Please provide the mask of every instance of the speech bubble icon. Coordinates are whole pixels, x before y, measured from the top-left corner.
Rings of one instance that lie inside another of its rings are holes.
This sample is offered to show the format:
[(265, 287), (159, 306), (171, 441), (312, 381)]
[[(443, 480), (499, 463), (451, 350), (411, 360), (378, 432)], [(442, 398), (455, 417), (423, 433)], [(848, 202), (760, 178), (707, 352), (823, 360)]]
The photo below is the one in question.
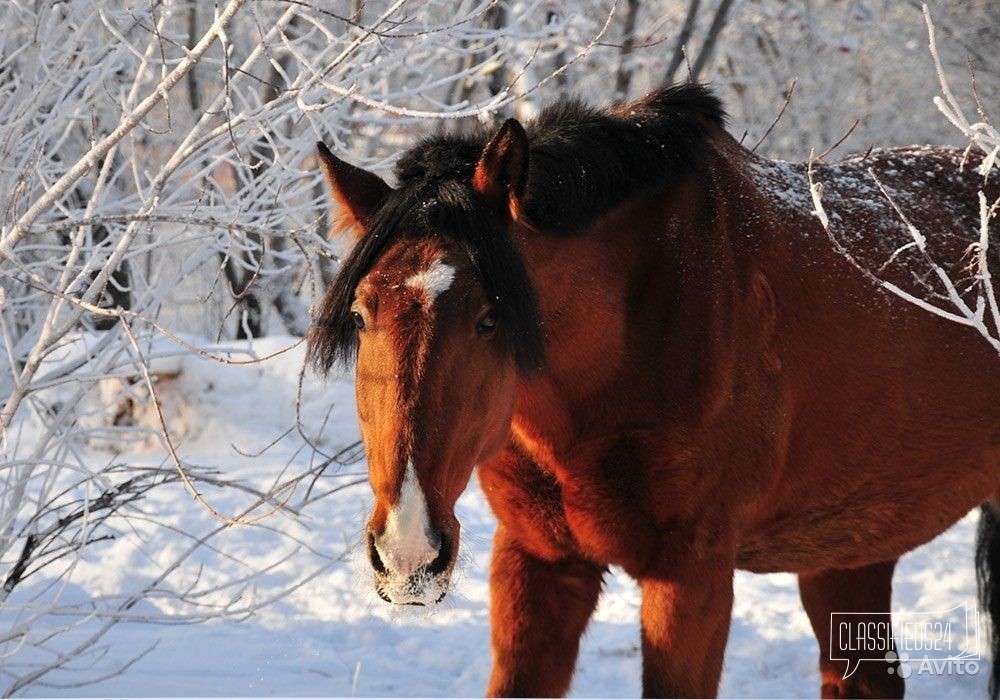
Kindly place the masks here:
[(855, 673), (859, 667), (862, 659), (848, 659), (847, 664), (843, 678), (845, 680)]
[(890, 613), (849, 613), (831, 612), (829, 649), (831, 661), (844, 661), (846, 666), (843, 678), (848, 678), (856, 672), (862, 661), (886, 661), (886, 652), (893, 650), (893, 633)]

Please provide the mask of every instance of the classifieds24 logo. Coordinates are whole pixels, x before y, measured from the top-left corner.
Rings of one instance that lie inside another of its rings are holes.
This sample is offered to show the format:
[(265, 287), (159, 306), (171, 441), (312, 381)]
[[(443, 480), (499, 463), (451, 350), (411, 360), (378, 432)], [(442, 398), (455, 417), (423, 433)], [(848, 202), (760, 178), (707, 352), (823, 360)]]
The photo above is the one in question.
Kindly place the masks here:
[(980, 668), (979, 615), (975, 604), (966, 603), (944, 611), (908, 611), (889, 613), (855, 613), (831, 612), (830, 639), (830, 660), (847, 662), (844, 679), (855, 672), (862, 661), (884, 661), (887, 665), (887, 672), (905, 678), (915, 673), (971, 675), (978, 673)]

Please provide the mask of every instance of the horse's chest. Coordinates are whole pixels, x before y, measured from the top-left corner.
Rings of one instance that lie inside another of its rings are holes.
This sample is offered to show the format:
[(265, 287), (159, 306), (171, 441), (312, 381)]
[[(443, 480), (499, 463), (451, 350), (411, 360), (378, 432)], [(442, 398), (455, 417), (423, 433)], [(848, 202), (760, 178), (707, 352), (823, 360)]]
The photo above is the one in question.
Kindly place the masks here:
[(632, 494), (618, 492), (612, 485), (597, 483), (582, 484), (575, 482), (563, 488), (562, 506), (563, 516), (576, 545), (587, 557), (602, 563), (617, 565), (636, 573), (645, 569), (655, 556), (661, 534), (639, 500)]
[(569, 555), (581, 555), (601, 564), (617, 565), (636, 573), (645, 569), (659, 550), (666, 529), (649, 507), (650, 487), (635, 470), (637, 462), (622, 461), (621, 449), (617, 449), (614, 460), (597, 460), (586, 463), (564, 464), (544, 468), (526, 460), (515, 465), (503, 462), (480, 474), (484, 489), (499, 519), (528, 547), (543, 558), (557, 558)]
[(654, 530), (648, 519), (636, 516), (640, 507), (633, 494), (614, 483), (559, 479), (555, 474), (526, 463), (512, 470), (509, 464), (500, 463), (479, 471), (483, 489), (498, 519), (526, 548), (540, 558), (553, 560), (572, 555), (581, 555), (599, 563), (620, 565), (632, 569), (648, 558), (652, 551)]
[(571, 453), (558, 455), (523, 440), (521, 449), (512, 449), (480, 472), (484, 487), (498, 518), (528, 549), (546, 560), (578, 554), (600, 564), (620, 566), (635, 577), (645, 575), (673, 550), (709, 552), (725, 539), (726, 512), (723, 499), (716, 498), (706, 505), (706, 497), (718, 483), (704, 473), (658, 449), (658, 435), (636, 430), (577, 445)]

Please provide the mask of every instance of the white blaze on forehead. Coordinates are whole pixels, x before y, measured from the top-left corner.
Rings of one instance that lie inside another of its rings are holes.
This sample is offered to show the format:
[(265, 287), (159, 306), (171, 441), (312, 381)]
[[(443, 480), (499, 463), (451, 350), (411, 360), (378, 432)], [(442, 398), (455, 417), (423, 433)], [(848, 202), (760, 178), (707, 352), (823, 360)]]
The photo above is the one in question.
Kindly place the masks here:
[(439, 550), (429, 542), (430, 525), (426, 502), (411, 459), (406, 467), (398, 501), (389, 512), (383, 534), (376, 540), (376, 548), (380, 557), (390, 572), (394, 574), (408, 575), (423, 565), (433, 562)]
[(437, 258), (428, 268), (409, 277), (404, 284), (409, 287), (424, 291), (432, 304), (437, 296), (450, 287), (455, 277), (455, 268), (443, 262), (441, 258)]

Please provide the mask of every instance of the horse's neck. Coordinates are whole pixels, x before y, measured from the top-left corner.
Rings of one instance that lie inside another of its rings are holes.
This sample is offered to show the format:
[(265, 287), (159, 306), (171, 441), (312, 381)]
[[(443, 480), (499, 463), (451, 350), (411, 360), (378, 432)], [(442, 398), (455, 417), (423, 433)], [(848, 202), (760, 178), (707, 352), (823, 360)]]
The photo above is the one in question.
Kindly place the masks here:
[(536, 286), (542, 312), (548, 359), (547, 371), (520, 384), (513, 428), (522, 443), (533, 440), (539, 449), (557, 450), (580, 441), (580, 426), (598, 424), (608, 431), (633, 429), (645, 422), (663, 421), (669, 412), (681, 412), (704, 391), (705, 366), (726, 308), (719, 304), (726, 243), (725, 216), (718, 195), (702, 179), (644, 196), (605, 215), (587, 232), (571, 238), (555, 238), (525, 231), (516, 234)]

